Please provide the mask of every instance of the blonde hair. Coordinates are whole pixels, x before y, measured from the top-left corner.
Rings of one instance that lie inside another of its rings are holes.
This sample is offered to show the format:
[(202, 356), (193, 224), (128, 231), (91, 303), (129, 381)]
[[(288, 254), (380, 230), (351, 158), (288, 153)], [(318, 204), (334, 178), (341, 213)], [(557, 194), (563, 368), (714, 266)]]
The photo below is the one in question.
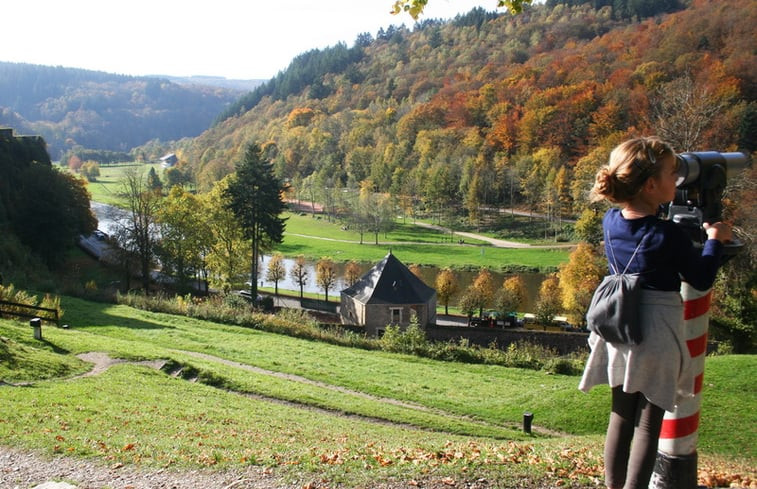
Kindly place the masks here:
[(663, 166), (660, 161), (668, 157), (675, 157), (675, 153), (669, 144), (656, 137), (639, 137), (622, 143), (612, 150), (608, 163), (600, 168), (595, 177), (595, 182), (590, 194), (590, 201), (595, 202), (606, 199), (614, 203), (622, 203), (631, 200), (641, 189), (648, 178), (658, 176)]

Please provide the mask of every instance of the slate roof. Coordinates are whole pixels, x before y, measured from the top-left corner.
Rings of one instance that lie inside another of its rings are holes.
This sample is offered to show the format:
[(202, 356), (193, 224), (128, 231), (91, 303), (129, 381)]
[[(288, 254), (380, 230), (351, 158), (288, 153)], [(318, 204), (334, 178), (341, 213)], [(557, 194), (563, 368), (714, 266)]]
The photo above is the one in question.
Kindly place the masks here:
[(352, 286), (342, 290), (342, 294), (352, 297), (364, 304), (420, 304), (429, 302), (436, 293), (435, 289), (428, 286), (395, 257), (390, 251), (384, 258), (364, 275)]

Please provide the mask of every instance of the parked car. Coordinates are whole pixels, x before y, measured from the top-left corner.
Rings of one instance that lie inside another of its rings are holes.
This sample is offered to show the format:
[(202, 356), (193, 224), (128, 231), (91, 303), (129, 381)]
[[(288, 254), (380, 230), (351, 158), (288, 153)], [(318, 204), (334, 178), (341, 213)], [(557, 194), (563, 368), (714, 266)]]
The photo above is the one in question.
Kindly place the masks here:
[(255, 301), (253, 301), (252, 296), (249, 290), (239, 290), (236, 294), (251, 302), (260, 302), (263, 298), (262, 294), (257, 294), (257, 296)]

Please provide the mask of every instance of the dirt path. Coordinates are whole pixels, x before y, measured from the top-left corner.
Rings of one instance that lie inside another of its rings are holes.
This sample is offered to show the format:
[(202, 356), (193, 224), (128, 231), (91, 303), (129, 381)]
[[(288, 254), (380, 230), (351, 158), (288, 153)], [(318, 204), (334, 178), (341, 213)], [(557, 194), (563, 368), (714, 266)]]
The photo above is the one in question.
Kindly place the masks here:
[(71, 378), (73, 379), (98, 375), (104, 372), (109, 368), (114, 365), (125, 363), (146, 366), (158, 370), (162, 368), (166, 364), (166, 360), (152, 360), (148, 361), (132, 362), (121, 359), (115, 359), (110, 357), (107, 353), (101, 352), (90, 352), (77, 355), (77, 358), (93, 364), (92, 370), (78, 376)]
[(258, 467), (226, 471), (197, 470), (149, 469), (119, 464), (108, 465), (96, 460), (62, 456), (48, 457), (32, 451), (0, 446), (0, 486), (4, 489), (26, 489), (40, 486), (58, 489), (173, 489), (285, 489), (302, 488), (300, 484), (286, 485), (268, 470)]

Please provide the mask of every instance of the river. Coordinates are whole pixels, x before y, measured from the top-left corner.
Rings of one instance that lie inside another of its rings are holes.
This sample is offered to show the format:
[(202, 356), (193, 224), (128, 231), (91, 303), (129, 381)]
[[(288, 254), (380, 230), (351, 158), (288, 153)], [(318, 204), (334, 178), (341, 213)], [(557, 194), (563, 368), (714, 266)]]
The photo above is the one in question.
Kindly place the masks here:
[[(115, 230), (117, 216), (125, 211), (106, 204), (91, 202), (91, 207), (98, 220), (98, 229), (111, 236)], [(527, 293), (526, 303), (521, 306), (521, 310), (529, 311), (534, 310), (533, 306), (541, 283), (545, 277), (545, 273), (519, 273), (526, 285)], [(460, 291), (450, 299), (450, 305), (456, 305), (460, 295), (465, 288), (473, 282), (478, 272), (474, 271), (454, 271)], [(285, 279), (279, 281), (278, 285), (279, 291), (285, 291), (299, 294), (299, 284), (288, 275), (294, 264), (294, 259), (285, 258), (283, 263), (287, 273)], [(324, 292), (316, 283), (315, 262), (307, 262), (308, 279), (303, 291), (318, 294), (323, 298)], [(340, 291), (345, 288), (344, 273), (345, 264), (335, 263), (337, 279), (336, 284), (329, 291), (329, 298), (338, 297)], [(434, 287), (435, 281), (440, 269), (433, 266), (422, 266), (420, 272), (421, 278), (429, 286)], [(258, 284), (263, 287), (275, 287), (273, 282), (264, 280), (270, 256), (263, 255)], [(500, 285), (511, 275), (491, 270), (496, 285)], [(374, 264), (360, 264), (361, 274), (371, 268)], [(403, 257), (396, 255), (401, 262)]]

